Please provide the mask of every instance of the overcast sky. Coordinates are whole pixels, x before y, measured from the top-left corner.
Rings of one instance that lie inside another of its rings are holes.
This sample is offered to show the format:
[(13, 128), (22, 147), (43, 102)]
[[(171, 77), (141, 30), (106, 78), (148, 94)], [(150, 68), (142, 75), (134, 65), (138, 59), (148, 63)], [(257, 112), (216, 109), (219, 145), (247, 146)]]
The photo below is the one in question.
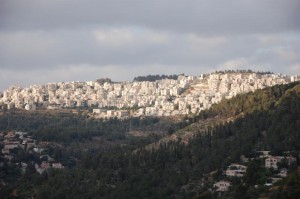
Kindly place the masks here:
[(115, 81), (132, 80), (134, 76), (153, 74), (176, 74), (183, 73), (193, 75), (226, 69), (250, 69), (258, 71), (269, 71), (291, 75), (300, 73), (300, 0), (163, 0), (0, 0), (0, 92), (6, 89), (11, 85), (27, 86), (31, 84), (41, 84), (49, 82), (68, 81), (89, 81), (104, 77), (108, 77)]

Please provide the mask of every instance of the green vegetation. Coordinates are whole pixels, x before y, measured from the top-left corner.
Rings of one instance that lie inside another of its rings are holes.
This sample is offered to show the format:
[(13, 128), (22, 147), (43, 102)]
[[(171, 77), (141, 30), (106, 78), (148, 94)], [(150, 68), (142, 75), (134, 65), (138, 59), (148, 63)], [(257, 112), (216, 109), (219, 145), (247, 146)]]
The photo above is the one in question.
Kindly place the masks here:
[(145, 76), (141, 76), (135, 77), (133, 81), (139, 82), (146, 81), (155, 82), (156, 80), (169, 79), (177, 80), (178, 79), (178, 75), (149, 75)]
[(103, 85), (105, 83), (112, 83), (111, 79), (109, 78), (99, 78), (101, 79), (97, 79), (96, 82), (98, 82), (98, 83)]
[[(296, 168), (299, 163), (300, 139), (300, 84), (295, 83), (268, 88), (244, 95), (239, 95), (230, 100), (225, 100), (206, 111), (201, 112), (194, 120), (199, 121), (220, 117), (236, 119), (232, 121), (209, 128), (205, 132), (197, 133), (197, 126), (188, 128), (196, 133), (187, 144), (179, 139), (162, 144), (155, 149), (147, 150), (145, 147), (147, 143), (142, 146), (130, 148), (117, 145), (100, 150), (90, 149), (76, 154), (75, 158), (79, 160), (77, 166), (60, 170), (51, 170), (40, 175), (34, 172), (29, 172), (17, 181), (12, 180), (9, 184), (0, 188), (0, 197), (5, 198), (27, 198), (31, 196), (44, 199), (51, 198), (165, 198), (218, 198), (217, 193), (211, 191), (214, 180), (220, 180), (224, 178), (223, 171), (232, 163), (240, 163), (241, 154), (253, 159), (247, 163), (248, 168), (244, 178), (232, 179), (232, 186), (228, 192), (220, 196), (220, 198), (274, 198), (278, 199), (299, 197), (300, 185), (300, 178)], [(123, 135), (130, 124), (137, 128), (146, 128), (163, 127), (161, 121), (150, 120), (149, 123), (141, 124), (143, 120), (100, 122), (87, 119), (80, 115), (74, 119), (69, 115), (65, 117), (59, 116), (56, 122), (50, 122), (53, 126), (48, 126), (47, 133), (42, 131), (49, 122), (44, 122), (45, 118), (35, 121), (26, 120), (27, 116), (9, 124), (12, 127), (25, 128), (33, 130), (38, 129), (33, 133), (40, 139), (56, 140), (50, 137), (57, 132), (63, 132), (61, 128), (66, 130), (67, 137), (65, 141), (73, 140), (71, 135), (67, 133), (69, 128), (74, 128), (69, 132), (77, 132), (81, 136), (87, 135), (96, 136), (107, 136), (114, 133)], [(298, 159), (296, 164), (289, 167), (289, 177), (270, 188), (263, 186), (274, 171), (263, 168), (263, 160), (257, 158), (257, 150), (268, 150), (275, 155), (281, 155), (287, 151)], [(17, 116), (6, 114), (1, 116), (0, 128), (6, 129), (8, 116), (13, 118)], [(171, 133), (184, 126), (183, 122), (172, 126), (166, 125), (166, 129)], [(9, 169), (18, 178), (17, 172), (13, 172), (14, 167)], [(57, 139), (66, 135), (58, 134)], [(9, 174), (2, 171), (1, 176)], [(159, 126), (151, 125), (156, 122)], [(51, 131), (52, 127), (57, 129)], [(256, 189), (255, 185), (259, 185)]]
[(183, 127), (184, 123), (180, 122), (166, 121), (156, 117), (136, 118), (131, 118), (124, 120), (119, 120), (116, 118), (108, 120), (99, 120), (88, 118), (88, 116), (82, 112), (77, 113), (73, 113), (70, 111), (57, 111), (56, 113), (45, 111), (28, 112), (17, 110), (13, 111), (5, 112), (0, 117), (0, 129), (7, 131), (11, 129), (30, 132), (38, 141), (50, 141), (63, 143), (78, 142), (90, 140), (94, 137), (101, 137), (105, 139), (113, 141), (116, 140), (126, 140), (128, 131), (150, 131), (160, 135), (161, 137), (165, 132), (166, 134), (171, 126), (174, 130)]

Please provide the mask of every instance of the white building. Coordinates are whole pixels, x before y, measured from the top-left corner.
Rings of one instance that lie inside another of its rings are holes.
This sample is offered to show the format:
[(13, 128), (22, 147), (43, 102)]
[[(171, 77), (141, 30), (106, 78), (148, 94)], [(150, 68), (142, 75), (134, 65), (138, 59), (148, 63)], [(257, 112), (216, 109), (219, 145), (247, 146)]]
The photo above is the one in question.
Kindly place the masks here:
[(237, 164), (231, 164), (228, 168), (225, 173), (226, 173), (226, 176), (231, 177), (243, 177), (246, 173), (247, 167), (243, 165)]
[(58, 169), (62, 169), (65, 167), (60, 163), (52, 163), (52, 168)]
[(278, 169), (278, 163), (279, 163), (284, 160), (286, 160), (288, 165), (292, 164), (291, 163), (296, 161), (296, 158), (292, 157), (275, 156), (274, 156), (272, 156), (266, 159), (265, 160), (265, 167), (268, 168), (272, 168), (276, 170)]
[(224, 180), (217, 182), (213, 185), (216, 189), (216, 192), (224, 192), (228, 191), (230, 186), (231, 186), (231, 183), (228, 181), (222, 181)]
[(276, 156), (274, 157), (270, 157), (266, 159), (265, 160), (265, 167), (268, 168), (272, 168), (276, 170), (278, 169), (278, 165), (277, 165), (283, 158), (284, 157)]
[(32, 109), (32, 111), (36, 110), (36, 105), (32, 103), (30, 104), (26, 104), (25, 106), (25, 110), (31, 111)]

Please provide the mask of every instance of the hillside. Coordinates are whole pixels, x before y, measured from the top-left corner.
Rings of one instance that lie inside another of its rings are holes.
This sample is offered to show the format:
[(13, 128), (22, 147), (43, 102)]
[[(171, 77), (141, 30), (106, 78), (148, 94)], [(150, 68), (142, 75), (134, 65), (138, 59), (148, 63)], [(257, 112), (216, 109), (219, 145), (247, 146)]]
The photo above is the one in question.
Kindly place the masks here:
[[(219, 103), (213, 105), (210, 109), (202, 111), (199, 115), (195, 115), (185, 119), (186, 121), (191, 124), (184, 128), (179, 130), (173, 134), (169, 136), (163, 138), (157, 142), (146, 147), (150, 149), (163, 143), (167, 143), (170, 141), (175, 141), (180, 140), (184, 143), (188, 143), (189, 139), (200, 133), (204, 133), (213, 128), (219, 125), (229, 124), (234, 121), (238, 119), (243, 118), (252, 114), (256, 114), (256, 112), (264, 113), (268, 112), (271, 113), (277, 110), (278, 107), (282, 105), (282, 101), (287, 98), (290, 98), (291, 93), (299, 94), (299, 83), (294, 83), (286, 85), (280, 85), (267, 88), (246, 94), (241, 94), (231, 99), (224, 99)], [(296, 105), (297, 110), (297, 103), (289, 106)]]
[[(224, 100), (199, 114), (189, 118), (185, 118), (185, 122), (190, 124), (152, 145), (147, 143), (138, 149), (115, 146), (99, 151), (94, 149), (83, 151), (76, 155), (78, 162), (75, 167), (62, 170), (51, 170), (40, 175), (33, 171), (28, 173), (19, 180), (1, 188), (0, 195), (4, 198), (28, 197), (33, 196), (37, 198), (184, 198), (293, 198), (299, 197), (300, 181), (296, 166), (299, 166), (300, 136), (300, 83), (281, 85), (256, 91), (252, 93), (237, 96), (229, 100)], [(271, 156), (294, 158), (294, 162), (282, 162), (279, 167), (288, 169), (288, 177), (276, 183), (270, 187), (266, 186), (269, 179), (278, 174), (277, 170), (265, 168), (264, 163), (265, 159), (260, 157), (259, 151), (270, 151)], [(234, 163), (244, 165), (247, 169), (241, 177), (228, 177), (223, 173)], [(231, 185), (227, 192), (220, 194), (214, 189), (214, 184), (221, 180), (229, 181)]]

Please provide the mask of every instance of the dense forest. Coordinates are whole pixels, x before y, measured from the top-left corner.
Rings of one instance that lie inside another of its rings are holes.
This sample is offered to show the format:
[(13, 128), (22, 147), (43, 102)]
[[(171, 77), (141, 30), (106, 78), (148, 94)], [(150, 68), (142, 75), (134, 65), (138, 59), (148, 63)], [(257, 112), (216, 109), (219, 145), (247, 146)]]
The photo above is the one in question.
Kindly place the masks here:
[(166, 120), (165, 118), (151, 117), (138, 118), (138, 117), (119, 120), (116, 118), (107, 120), (90, 118), (84, 111), (79, 111), (75, 113), (69, 110), (47, 111), (42, 111), (28, 112), (21, 110), (4, 111), (0, 116), (0, 128), (4, 131), (13, 130), (30, 132), (38, 141), (49, 141), (62, 143), (79, 142), (91, 140), (94, 137), (101, 137), (108, 140), (124, 140), (129, 137), (127, 133), (131, 131), (153, 132), (155, 134), (162, 136), (169, 133), (169, 131), (174, 131), (183, 127), (187, 124), (183, 121)]
[(142, 81), (146, 81), (155, 82), (156, 80), (169, 79), (177, 80), (178, 79), (178, 75), (148, 75), (146, 76), (141, 76), (135, 77), (133, 81), (140, 82)]
[[(186, 143), (179, 139), (162, 144), (156, 148), (149, 149), (145, 148), (152, 140), (136, 147), (123, 147), (119, 145), (114, 145), (101, 150), (89, 149), (72, 155), (78, 160), (76, 166), (71, 167), (60, 170), (51, 169), (40, 175), (33, 169), (27, 169), (24, 175), (19, 174), (17, 167), (5, 163), (4, 168), (1, 172), (0, 176), (9, 179), (7, 185), (1, 187), (0, 192), (1, 198), (25, 198), (32, 197), (45, 199), (50, 198), (166, 198), (238, 198), (242, 199), (255, 198), (298, 198), (300, 194), (300, 178), (296, 168), (299, 163), (300, 139), (300, 83), (293, 83), (259, 90), (253, 93), (239, 95), (229, 100), (224, 100), (196, 116), (191, 121), (197, 122), (219, 117), (234, 118), (225, 123), (210, 127), (204, 132), (197, 133), (197, 126), (186, 126), (185, 120), (164, 127), (170, 134), (181, 128), (189, 128), (189, 131), (195, 131), (194, 136)], [(113, 120), (108, 123), (89, 120), (78, 115), (79, 119), (64, 117), (56, 121), (57, 125), (47, 126), (47, 121), (43, 122), (46, 118), (40, 120), (33, 118), (26, 120), (25, 116), (16, 121), (17, 116), (12, 113), (2, 115), (0, 124), (2, 129), (10, 127), (32, 130), (36, 138), (57, 141), (62, 137), (65, 143), (73, 139), (72, 132), (76, 132), (76, 135), (88, 140), (84, 135), (101, 136), (112, 133), (122, 136), (129, 124), (135, 123), (134, 128), (151, 126), (150, 130), (156, 126), (152, 123), (163, 124), (157, 119), (151, 119), (148, 124), (141, 124), (142, 120), (134, 121), (121, 121)], [(273, 155), (281, 155), (288, 153), (296, 158), (297, 162), (288, 166), (289, 176), (276, 184), (276, 190), (263, 186), (268, 178), (274, 171), (264, 169), (256, 151), (267, 150)], [(252, 160), (247, 163), (248, 168), (244, 178), (232, 179), (233, 186), (227, 193), (220, 195), (213, 191), (213, 182), (225, 178), (223, 172), (232, 163), (240, 163), (242, 155)], [(63, 130), (59, 128), (65, 128), (67, 137), (64, 139), (65, 134), (54, 134)], [(75, 126), (67, 127), (71, 124), (78, 122)], [(48, 130), (56, 127), (55, 131)], [(163, 127), (158, 125), (157, 128)]]

